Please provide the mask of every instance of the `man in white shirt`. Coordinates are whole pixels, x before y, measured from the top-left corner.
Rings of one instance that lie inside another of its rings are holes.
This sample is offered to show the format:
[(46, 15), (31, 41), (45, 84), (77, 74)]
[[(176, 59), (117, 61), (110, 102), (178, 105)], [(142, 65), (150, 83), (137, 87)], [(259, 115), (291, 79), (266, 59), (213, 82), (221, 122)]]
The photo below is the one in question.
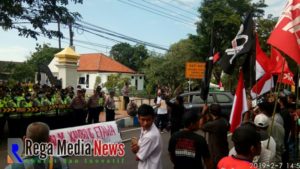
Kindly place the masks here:
[(159, 126), (160, 131), (163, 132), (163, 130), (167, 128), (168, 122), (168, 116), (167, 105), (163, 95), (162, 96), (161, 92), (158, 92), (157, 95), (156, 105), (157, 107), (157, 119), (156, 124), (158, 128)]
[[(276, 144), (273, 137), (268, 135), (268, 128), (270, 121), (268, 117), (264, 114), (262, 113), (255, 116), (254, 123), (257, 128), (258, 132), (260, 133), (261, 139), (261, 146), (262, 148), (260, 156), (258, 160), (258, 162), (263, 163), (267, 163), (267, 162), (271, 163), (275, 161), (276, 149)], [(269, 146), (268, 144), (268, 140), (270, 139)]]
[(139, 163), (138, 164), (138, 169), (162, 169), (161, 159), (162, 151), (162, 141), (161, 136), (158, 129), (157, 128), (154, 124), (154, 119), (155, 117), (154, 110), (151, 106), (144, 104), (139, 107), (138, 112), (138, 120), (140, 124), (141, 128), (141, 134), (139, 140), (137, 141), (133, 138), (131, 148), (132, 152), (136, 154), (136, 159)]

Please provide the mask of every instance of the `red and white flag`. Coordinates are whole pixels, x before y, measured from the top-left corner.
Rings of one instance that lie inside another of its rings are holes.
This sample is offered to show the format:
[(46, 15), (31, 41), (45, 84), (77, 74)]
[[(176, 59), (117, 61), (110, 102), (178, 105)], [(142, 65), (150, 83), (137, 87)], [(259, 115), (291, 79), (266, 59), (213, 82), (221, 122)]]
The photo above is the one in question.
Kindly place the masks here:
[(230, 124), (231, 124), (230, 128), (230, 132), (232, 132), (237, 128), (239, 127), (242, 121), (242, 114), (248, 110), (246, 95), (244, 84), (243, 72), (241, 71), (240, 70), (238, 84), (236, 89), (236, 93), (235, 94), (232, 108), (230, 116)]
[(283, 79), (281, 75), (278, 76), (278, 78), (277, 83), (281, 83), (291, 85), (295, 85), (293, 78), (293, 76), (294, 76), (292, 72), (288, 72), (290, 73), (284, 73), (283, 75)]
[(251, 92), (251, 97), (254, 99), (259, 96), (264, 94), (265, 93), (270, 91), (274, 86), (273, 78), (271, 73), (268, 73), (264, 74), (262, 78), (252, 87)]
[(270, 66), (269, 68), (270, 62), (270, 61), (269, 57), (265, 54), (261, 48), (259, 42), (257, 34), (256, 37), (256, 80), (257, 80), (262, 77), (265, 73), (270, 71)]
[(281, 74), (282, 70), (283, 65), (284, 66), (283, 71), (283, 73), (287, 73), (291, 72), (285, 59), (278, 50), (276, 50), (273, 46), (271, 49), (271, 57), (269, 67), (271, 71), (272, 74)]
[(294, 60), (295, 60), (297, 64), (300, 64), (300, 0), (288, 0), (287, 4), (284, 9), (284, 10), (277, 23), (268, 40), (268, 43), (284, 52)]

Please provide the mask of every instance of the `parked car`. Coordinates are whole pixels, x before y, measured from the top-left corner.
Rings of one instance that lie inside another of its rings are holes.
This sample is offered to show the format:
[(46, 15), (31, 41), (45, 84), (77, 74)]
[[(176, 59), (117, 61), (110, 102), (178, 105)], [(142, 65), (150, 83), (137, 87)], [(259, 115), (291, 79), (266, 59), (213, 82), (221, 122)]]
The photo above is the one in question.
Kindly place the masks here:
[[(231, 110), (233, 103), (233, 95), (229, 92), (225, 92), (213, 91), (209, 93), (207, 100), (208, 105), (213, 104), (211, 103), (216, 103), (220, 104), (221, 108), (221, 112), (225, 117), (229, 119)], [(200, 95), (200, 91), (195, 91), (193, 92), (183, 93), (179, 96), (182, 96), (184, 100), (184, 105), (187, 111), (201, 112), (202, 110), (203, 105), (205, 104), (203, 100), (201, 99)], [(174, 102), (175, 102), (175, 98), (174, 98), (169, 101)]]

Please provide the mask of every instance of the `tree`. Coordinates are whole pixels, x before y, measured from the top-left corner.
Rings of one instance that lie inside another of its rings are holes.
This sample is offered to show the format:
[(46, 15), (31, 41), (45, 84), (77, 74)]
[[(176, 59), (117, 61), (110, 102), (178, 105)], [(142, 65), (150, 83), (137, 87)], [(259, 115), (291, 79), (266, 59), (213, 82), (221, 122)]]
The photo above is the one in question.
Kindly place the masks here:
[(278, 18), (271, 15), (266, 18), (258, 18), (257, 23), (258, 23), (257, 34), (258, 32), (261, 47), (266, 53), (270, 53), (270, 48), (268, 44), (267, 45), (267, 40), (269, 37), (277, 22)]
[(32, 66), (26, 63), (24, 63), (16, 65), (13, 71), (12, 78), (13, 79), (16, 81), (21, 82), (27, 82), (32, 81), (30, 82), (34, 81), (34, 77), (35, 73)]
[(101, 84), (101, 80), (100, 76), (96, 76), (95, 84), (94, 85), (94, 89), (95, 89)]
[(158, 84), (169, 87), (174, 94), (178, 90), (183, 90), (183, 88), (187, 82), (185, 75), (185, 63), (189, 61), (200, 61), (201, 59), (197, 54), (196, 50), (194, 50), (196, 47), (191, 39), (183, 39), (177, 43), (173, 44), (170, 48), (168, 52), (164, 56), (154, 55), (149, 57), (145, 62), (145, 67), (144, 72), (146, 76), (148, 89)]
[(148, 52), (144, 45), (136, 45), (132, 48), (134, 48), (133, 60), (133, 64), (132, 66), (134, 70), (141, 71), (144, 66), (144, 60), (145, 60), (149, 57)]
[(21, 82), (22, 81), (33, 81), (35, 76), (35, 72), (39, 71), (38, 70), (38, 65), (47, 65), (51, 62), (54, 57), (54, 55), (60, 51), (61, 50), (57, 48), (53, 48), (46, 44), (40, 45), (37, 44), (36, 48), (36, 52), (35, 52), (28, 58), (26, 62), (16, 65), (10, 69), (12, 69), (12, 77), (11, 77), (13, 80)]
[[(244, 20), (248, 13), (253, 12), (256, 18), (261, 18), (265, 12), (261, 9), (267, 6), (261, 1), (255, 3), (251, 3), (251, 0), (213, 0), (204, 0), (198, 10), (200, 14), (199, 22), (197, 22), (197, 35), (190, 35), (190, 39), (192, 39), (199, 47), (199, 55), (205, 58), (208, 58), (210, 54), (210, 48), (213, 47), (216, 53), (218, 51), (223, 52), (231, 46), (231, 41), (233, 40), (237, 33), (243, 20)], [(216, 79), (220, 79), (221, 71), (222, 71), (219, 66), (215, 66), (213, 73), (216, 77)], [(237, 61), (238, 64), (243, 63), (244, 58), (238, 58)]]
[(139, 45), (131, 46), (130, 44), (126, 43), (120, 43), (113, 46), (110, 52), (110, 55), (117, 61), (125, 65), (134, 70), (135, 70), (139, 71), (144, 65), (144, 60), (148, 58), (148, 52), (144, 45)]
[[(17, 29), (20, 36), (31, 37), (37, 39), (38, 35), (42, 34), (51, 38), (52, 36), (59, 37), (63, 37), (62, 33), (55, 30), (51, 30), (46, 26), (50, 23), (57, 22), (57, 21), (63, 24), (69, 24), (74, 23), (76, 19), (81, 17), (79, 13), (75, 12), (71, 12), (65, 7), (71, 2), (76, 3), (82, 3), (83, 0), (20, 0), (2, 0), (0, 3), (0, 24), (3, 30), (13, 29)], [(31, 26), (29, 28), (24, 25), (18, 23), (29, 22)]]
[(51, 62), (54, 57), (55, 54), (61, 51), (61, 50), (57, 48), (53, 48), (48, 45), (50, 44), (45, 44), (41, 45), (37, 44), (35, 49), (37, 50), (32, 54), (30, 58), (27, 59), (26, 63), (32, 66), (34, 71), (37, 71), (38, 69), (38, 65), (47, 65)]
[[(260, 9), (266, 6), (263, 2), (251, 3), (251, 0), (240, 0), (236, 1), (228, 0), (204, 0), (198, 10), (200, 14), (199, 22), (197, 22), (197, 34), (198, 38), (192, 36), (191, 38), (199, 41), (200, 45), (201, 56), (208, 57), (210, 49), (210, 44), (211, 40), (213, 40), (215, 49), (220, 51), (224, 51), (231, 46), (231, 40), (235, 37), (244, 18), (250, 11), (254, 11), (256, 16), (262, 16), (264, 11)], [(211, 39), (212, 31), (213, 33), (213, 39)]]
[(121, 74), (112, 74), (114, 75), (109, 75), (107, 81), (104, 85), (107, 89), (108, 90), (113, 90), (119, 92), (122, 88), (124, 86), (125, 82), (129, 82), (130, 79), (127, 77), (122, 77)]

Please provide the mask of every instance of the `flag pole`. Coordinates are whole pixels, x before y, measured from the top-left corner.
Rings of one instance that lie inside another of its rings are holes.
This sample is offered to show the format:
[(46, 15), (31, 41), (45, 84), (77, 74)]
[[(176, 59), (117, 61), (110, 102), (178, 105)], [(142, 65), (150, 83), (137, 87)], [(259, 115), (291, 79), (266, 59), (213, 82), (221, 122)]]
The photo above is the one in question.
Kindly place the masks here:
[[(278, 101), (278, 97), (280, 93), (280, 88), (282, 83), (283, 77), (282, 78), (283, 74), (283, 73), (285, 65), (286, 60), (284, 60), (282, 68), (281, 75), (280, 83), (278, 84), (277, 95), (275, 95), (275, 103), (272, 115), (271, 126), (269, 130), (269, 134), (270, 136), (273, 130), (273, 127), (274, 123), (276, 110), (278, 102), (277, 99)], [(267, 145), (267, 149), (269, 149), (270, 138), (272, 137), (269, 137), (268, 140)], [(276, 93), (276, 90), (275, 91)]]

